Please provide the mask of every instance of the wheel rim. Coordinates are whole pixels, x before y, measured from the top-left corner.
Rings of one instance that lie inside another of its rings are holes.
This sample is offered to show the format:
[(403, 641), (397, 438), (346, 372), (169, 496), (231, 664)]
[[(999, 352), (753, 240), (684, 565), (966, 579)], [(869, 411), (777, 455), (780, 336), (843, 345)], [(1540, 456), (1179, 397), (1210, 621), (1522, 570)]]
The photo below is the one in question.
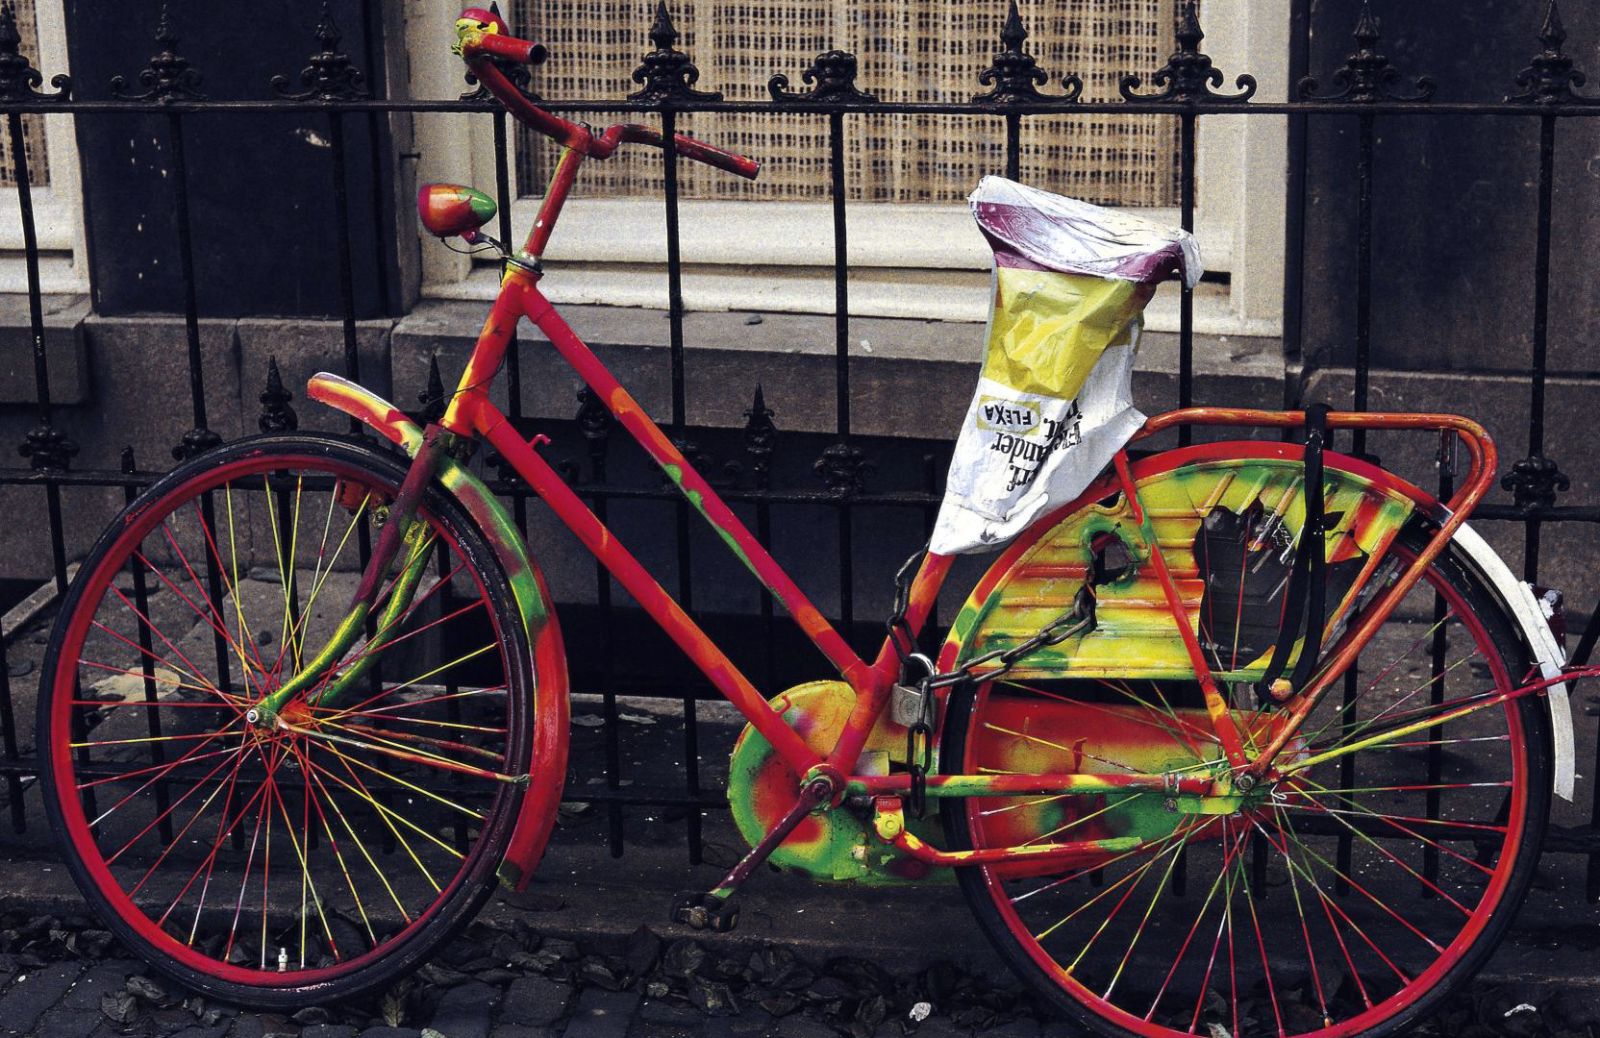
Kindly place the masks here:
[[(1264, 790), (1234, 817), (1173, 816), (1137, 851), (1084, 857), (1045, 877), (985, 868), (981, 876), (1007, 935), (1054, 986), (1101, 1019), (1139, 1034), (1207, 1033), (1213, 1023), (1233, 1034), (1350, 1034), (1373, 1028), (1406, 1009), (1462, 961), (1504, 898), (1522, 845), (1530, 779), (1518, 702), (1489, 703), (1455, 720), (1408, 735), (1383, 734), (1482, 701), (1471, 697), (1516, 686), (1490, 634), (1463, 595), (1434, 568), (1401, 606), (1409, 621), (1393, 620), (1363, 652), (1348, 708), (1337, 687), (1306, 723), (1299, 760), (1376, 737), (1369, 751), (1316, 764), (1275, 797)], [(1078, 691), (1102, 716), (1098, 730), (1136, 723), (1115, 715), (1133, 713), (1153, 741), (1166, 742), (1170, 768), (1218, 757), (1192, 689), (1100, 682), (1100, 692)], [(966, 810), (974, 847), (1017, 843), (1018, 813), (1035, 812), (1034, 839), (1077, 840), (1137, 828), (1114, 820), (1148, 806), (1131, 797), (1089, 804), (1080, 796), (1032, 808), (1016, 800), (968, 800)], [(1033, 755), (1054, 753), (1065, 771), (1067, 754), (1039, 747), (1037, 733), (980, 738), (989, 717), (1002, 719), (1049, 702), (1060, 689), (985, 686), (978, 692), (966, 745), (965, 771), (1006, 770), (1006, 756), (1031, 735)], [(1083, 770), (1133, 770), (1092, 743), (1072, 747)], [(1231, 644), (1229, 622), (1201, 618), (1201, 636), (1213, 653)], [(1270, 713), (1236, 701), (1240, 727), (1258, 733), (1270, 724)], [(1435, 661), (1435, 639), (1443, 636), (1446, 653)], [(1396, 565), (1412, 557), (1397, 546)]]
[[(328, 680), (369, 654), (370, 626), (348, 655), (266, 727), (249, 723), (248, 710), (310, 659), (342, 614), (395, 484), (355, 464), (313, 455), (258, 454), (224, 463), (173, 487), (134, 515), (88, 575), (66, 626), (51, 688), (48, 752), (60, 822), (87, 881), (108, 903), (114, 918), (161, 956), (223, 982), (261, 987), (304, 986), (350, 975), (399, 950), (495, 865), (521, 792), (503, 778), (527, 773), (526, 707), (505, 691), (512, 672), (486, 578), (439, 517), (423, 512), (424, 534), (412, 549), (426, 570), (410, 605), (387, 625), (388, 650), (371, 654), (372, 669), (342, 702), (319, 700)], [(381, 609), (401, 568), (397, 564), (379, 598)]]

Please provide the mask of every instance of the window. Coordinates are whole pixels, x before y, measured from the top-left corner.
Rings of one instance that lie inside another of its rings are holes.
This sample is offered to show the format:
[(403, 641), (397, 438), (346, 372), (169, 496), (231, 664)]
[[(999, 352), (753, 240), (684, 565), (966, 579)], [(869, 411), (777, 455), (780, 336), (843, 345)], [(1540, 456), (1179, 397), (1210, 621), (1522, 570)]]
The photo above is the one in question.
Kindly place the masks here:
[[(854, 314), (979, 321), (987, 315), (989, 254), (961, 202), (978, 177), (1003, 165), (1003, 123), (971, 116), (848, 115), (851, 309)], [(684, 292), (689, 308), (829, 312), (833, 304), (825, 117), (790, 114), (704, 113), (680, 117), (685, 130), (763, 159), (763, 178), (752, 184), (688, 162), (680, 167)], [(982, 90), (976, 75), (992, 61), (1005, 4), (921, 0), (677, 0), (672, 9), (681, 42), (701, 70), (700, 87), (722, 91), (729, 100), (765, 100), (767, 77), (781, 70), (795, 83), (818, 52), (836, 45), (858, 54), (858, 85), (886, 100), (961, 101)], [(1198, 154), (1197, 228), (1209, 269), (1231, 277), (1203, 285), (1197, 299), (1197, 329), (1220, 334), (1278, 334), (1281, 309), (1284, 125), (1282, 117), (1203, 117)], [(659, 154), (637, 148), (586, 168), (548, 252), (552, 274), (545, 287), (554, 301), (665, 307), (664, 225)], [(1075, 115), (1023, 119), (1023, 178), (1036, 186), (1177, 222), (1177, 121), (1175, 117)], [(1059, 76), (1070, 69), (1085, 80), (1085, 98), (1114, 98), (1121, 73), (1158, 69), (1173, 48), (1177, 0), (1070, 0), (1021, 12), (1031, 34), (1025, 48), (1057, 79), (1042, 90), (1059, 93)], [(550, 44), (553, 58), (535, 74), (535, 89), (546, 97), (622, 96), (642, 52), (652, 4), (644, 0), (516, 0), (511, 24)], [(1206, 50), (1227, 73), (1252, 70), (1268, 98), (1286, 90), (1288, 0), (1259, 5), (1205, 4)], [(547, 140), (522, 133), (515, 143), (516, 226), (527, 227), (554, 154)], [(436, 295), (481, 297), (493, 292), (493, 277), (463, 277), (464, 267), (447, 263), (426, 289)], [(1161, 294), (1150, 311), (1152, 329), (1176, 328), (1176, 301)], [(492, 183), (492, 149), (481, 127), (472, 172)]]
[[(45, 292), (79, 292), (87, 290), (87, 275), (74, 261), (74, 249), (82, 234), (76, 150), (71, 116), (39, 114), (23, 116), (23, 142), (27, 160), (36, 231), (41, 252), (40, 274)], [(21, 49), (48, 78), (68, 70), (62, 0), (18, 0), (14, 5), (21, 41)], [(21, 219), (9, 137), (5, 138), (0, 157), (0, 292), (23, 292), (27, 288)]]

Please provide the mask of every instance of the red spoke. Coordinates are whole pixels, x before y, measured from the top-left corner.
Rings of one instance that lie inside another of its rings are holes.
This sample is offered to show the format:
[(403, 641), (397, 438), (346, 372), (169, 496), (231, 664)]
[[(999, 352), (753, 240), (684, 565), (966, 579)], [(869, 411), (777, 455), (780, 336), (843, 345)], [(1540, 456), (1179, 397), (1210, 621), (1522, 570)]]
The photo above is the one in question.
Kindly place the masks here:
[(96, 619), (91, 621), (92, 625), (173, 673), (178, 673), (202, 683), (200, 687), (231, 705), (242, 701), (239, 697), (224, 691), (209, 683), (197, 673), (189, 671), (172, 663), (164, 657), (142, 647), (100, 621)]
[[(202, 590), (201, 594), (205, 599), (209, 612), (202, 611), (160, 568), (156, 566), (140, 551), (136, 549), (133, 554), (197, 616), (222, 637), (231, 649), (242, 657), (246, 656), (244, 650), (220, 622), (220, 616), (215, 605)], [(161, 527), (187, 568), (188, 563), (164, 522)], [(199, 588), (198, 579), (194, 577), (197, 591)], [(193, 579), (193, 569), (188, 571)]]
[[(262, 825), (267, 816), (264, 802), (257, 810), (257, 819), (246, 861), (239, 894), (227, 942), (221, 957), (223, 961), (229, 961), (236, 938), (245, 898), (249, 889), (251, 869), (259, 842)], [(267, 781), (277, 764), (277, 760), (268, 762), (265, 754), (258, 745), (257, 750), (263, 764), (265, 775), (257, 796), (264, 800), (266, 795)]]
[[(122, 855), (185, 802), (204, 783), (208, 781), (229, 762), (225, 760), (220, 762), (205, 776), (189, 788), (180, 798), (158, 814), (116, 852), (105, 859), (106, 866), (114, 864)], [(99, 816), (92, 824), (96, 825), (110, 813), (126, 803), (134, 794), (130, 794), (115, 806)]]
[(192, 943), (207, 894), (215, 860), (220, 851), (224, 837), (243, 819), (261, 793), (263, 786), (241, 805), (238, 811), (230, 819), (227, 804), (231, 802), (233, 789), (237, 786), (238, 769), (229, 777), (228, 798), (219, 817), (218, 830), (212, 846), (206, 857), (193, 871), (174, 899), (156, 922), (163, 927), (167, 919), (180, 903), (202, 871), (206, 874), (188, 941)]
[[(74, 789), (80, 791), (110, 783), (126, 781), (156, 771), (166, 771), (180, 763), (193, 763), (199, 760), (211, 759), (217, 756), (233, 752), (231, 749), (219, 749), (182, 760), (155, 764), (131, 771), (123, 772), (75, 784)], [(191, 747), (190, 753), (197, 752), (201, 747)]]
[[(1225, 849), (1222, 867), (1186, 936), (1171, 966), (1167, 972), (1144, 1018), (1147, 1022), (1152, 1019), (1158, 1007), (1200, 927), (1207, 911), (1217, 891), (1222, 886), (1222, 878), (1228, 868), (1234, 853), (1243, 843), (1242, 837), (1234, 840), (1233, 845)], [(1202, 982), (1202, 994), (1207, 983)], [(1208, 971), (1206, 981), (1210, 980)]]
[[(194, 503), (194, 510), (212, 558), (216, 564), (222, 584), (233, 592), (237, 609), (242, 609), (241, 593), (237, 583), (229, 584), (227, 577), (229, 567), (222, 559), (211, 529), (200, 506), (201, 499), (197, 497)], [(264, 682), (268, 673), (265, 663), (253, 638), (248, 637), (241, 620), (241, 629), (238, 636), (238, 644), (248, 643)], [(220, 488), (227, 494), (231, 494), (231, 481)], [(236, 644), (236, 651), (240, 652), (242, 662), (247, 662), (248, 658)]]
[(242, 767), (245, 756), (244, 752), (245, 747), (241, 746), (236, 751), (239, 756), (226, 784), (220, 784), (211, 794), (203, 800), (183, 826), (166, 845), (138, 882), (129, 892), (130, 897), (136, 895), (173, 850), (179, 846), (189, 830), (201, 817), (219, 793), (226, 789), (231, 789), (234, 779)]

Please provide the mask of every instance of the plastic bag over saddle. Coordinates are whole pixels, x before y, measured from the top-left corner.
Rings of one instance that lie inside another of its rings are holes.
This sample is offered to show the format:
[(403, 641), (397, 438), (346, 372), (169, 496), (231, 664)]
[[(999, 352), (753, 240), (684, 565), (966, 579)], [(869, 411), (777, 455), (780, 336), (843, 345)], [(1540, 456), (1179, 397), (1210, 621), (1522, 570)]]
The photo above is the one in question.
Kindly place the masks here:
[(994, 253), (994, 287), (985, 354), (976, 392), (961, 427), (930, 549), (940, 555), (984, 551), (1003, 545), (1051, 507), (1071, 501), (1083, 491), (1146, 420), (1131, 401), (1131, 380), (1144, 309), (1159, 282), (1176, 274), (1193, 287), (1203, 271), (1194, 237), (1182, 230), (990, 176), (983, 179), (968, 202)]

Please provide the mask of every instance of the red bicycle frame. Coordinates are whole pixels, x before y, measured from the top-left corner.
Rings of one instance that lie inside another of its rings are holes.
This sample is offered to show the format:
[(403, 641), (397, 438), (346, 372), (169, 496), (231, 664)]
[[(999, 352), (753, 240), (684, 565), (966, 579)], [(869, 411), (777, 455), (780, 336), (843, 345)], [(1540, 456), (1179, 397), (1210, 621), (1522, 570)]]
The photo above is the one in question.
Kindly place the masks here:
[[(429, 429), (392, 511), (403, 518), (437, 468), (439, 453), (464, 440), (486, 439), (801, 778), (794, 819), (819, 802), (848, 794), (879, 796), (880, 835), (929, 862), (948, 863), (952, 856), (904, 837), (895, 824), (894, 796), (908, 789), (908, 775), (858, 775), (853, 772), (873, 727), (884, 712), (909, 645), (886, 639), (873, 661), (861, 658), (541, 293), (539, 261), (583, 161), (609, 157), (622, 142), (669, 146), (657, 131), (638, 125), (616, 125), (599, 134), (544, 111), (511, 86), (487, 56), (526, 56), (534, 45), (501, 36), (464, 41), (463, 52), (479, 79), (523, 122), (558, 141), (563, 150), (524, 248), (508, 258), (500, 290), (442, 419)], [(615, 537), (490, 399), (489, 386), (501, 367), (519, 322), (528, 318), (806, 634), (855, 692), (855, 703), (837, 742), (824, 754), (812, 749), (725, 654)], [(1228, 703), (1214, 680), (1172, 575), (1145, 518), (1126, 452), (1117, 454), (1110, 488), (1126, 495), (1132, 516), (1145, 530), (1152, 564), (1193, 667), (1231, 775), (946, 775), (929, 778), (926, 792), (933, 797), (1159, 790), (1192, 795), (1227, 793), (1242, 774), (1254, 781), (1270, 774), (1274, 760), (1318, 702), (1446, 545), (1491, 484), (1496, 452), (1484, 429), (1467, 419), (1451, 415), (1334, 413), (1327, 417), (1328, 428), (1433, 430), (1457, 436), (1466, 444), (1472, 467), (1461, 488), (1439, 514), (1440, 526), (1432, 541), (1331, 650), (1330, 663), (1291, 700), (1269, 746), (1251, 757)], [(1305, 423), (1304, 412), (1194, 408), (1154, 417), (1139, 435), (1143, 438), (1179, 424), (1290, 428)], [(931, 552), (923, 558), (910, 586), (905, 633), (912, 640), (922, 628), (954, 560)], [(678, 134), (671, 146), (677, 153), (752, 178), (759, 167), (750, 160)], [(406, 523), (391, 521), (377, 547), (357, 605), (393, 560)], [(1030, 856), (1071, 851), (1074, 844), (1044, 844), (1027, 849)], [(788, 832), (781, 823), (768, 840)]]

